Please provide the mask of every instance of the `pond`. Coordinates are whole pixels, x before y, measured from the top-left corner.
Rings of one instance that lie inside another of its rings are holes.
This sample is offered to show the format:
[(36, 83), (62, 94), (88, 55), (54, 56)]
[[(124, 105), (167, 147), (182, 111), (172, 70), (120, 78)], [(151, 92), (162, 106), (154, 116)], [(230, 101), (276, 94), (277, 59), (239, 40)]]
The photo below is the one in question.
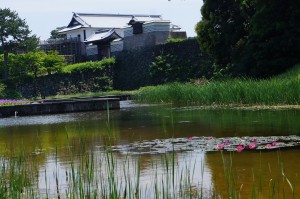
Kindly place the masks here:
[[(251, 136), (277, 136), (300, 135), (300, 110), (252, 110), (230, 109), (210, 109), (196, 106), (186, 107), (167, 105), (158, 105), (136, 104), (130, 101), (123, 101), (120, 110), (76, 113), (40, 116), (0, 118), (0, 151), (2, 165), (12, 160), (21, 152), (26, 158), (24, 166), (34, 181), (30, 185), (35, 191), (36, 196), (41, 198), (49, 196), (65, 198), (75, 192), (79, 194), (84, 193), (85, 197), (91, 193), (99, 198), (103, 197), (99, 190), (105, 190), (111, 194), (114, 186), (119, 195), (128, 198), (135, 197), (137, 193), (141, 198), (200, 198), (225, 198), (230, 194), (237, 195), (241, 198), (260, 197), (264, 198), (272, 196), (291, 198), (293, 194), (300, 194), (297, 185), (297, 177), (300, 173), (300, 150), (296, 148), (285, 150), (245, 151), (240, 153), (234, 152), (208, 152), (201, 150), (194, 150), (163, 154), (128, 155), (118, 152), (103, 152), (111, 146), (123, 146), (136, 142), (147, 140), (163, 140), (169, 138), (183, 138), (209, 136), (217, 138)], [(96, 172), (97, 176), (93, 176), (93, 181), (85, 176), (85, 170)]]

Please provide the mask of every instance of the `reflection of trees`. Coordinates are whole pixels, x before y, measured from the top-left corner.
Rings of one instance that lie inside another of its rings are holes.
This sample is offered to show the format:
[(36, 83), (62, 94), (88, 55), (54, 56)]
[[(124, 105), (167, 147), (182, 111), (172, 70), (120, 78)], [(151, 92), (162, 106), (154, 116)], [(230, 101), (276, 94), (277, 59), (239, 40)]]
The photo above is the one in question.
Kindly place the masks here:
[[(211, 171), (212, 179), (212, 185), (214, 190), (221, 193), (223, 198), (228, 198), (227, 193), (227, 187), (232, 185), (234, 180), (236, 184), (234, 186), (242, 198), (251, 198), (254, 190), (257, 197), (261, 189), (262, 191), (262, 198), (269, 198), (269, 191), (272, 191), (270, 185), (274, 184), (276, 191), (275, 195), (281, 196), (284, 187), (286, 198), (292, 198), (291, 190), (286, 180), (283, 184), (282, 167), (283, 165), (285, 174), (292, 182), (296, 178), (296, 174), (300, 174), (300, 170), (297, 165), (299, 165), (300, 161), (298, 157), (300, 153), (297, 151), (289, 150), (278, 153), (276, 151), (257, 153), (259, 152), (252, 152), (232, 153), (232, 160), (229, 153), (224, 153), (225, 167), (222, 161), (221, 152), (207, 153), (206, 158), (206, 163)], [(227, 183), (224, 172), (224, 168), (229, 173), (231, 168), (234, 178)], [(233, 160), (233, 166), (231, 167), (230, 161)], [(261, 185), (259, 184), (261, 179)]]
[[(219, 136), (230, 136), (234, 134), (243, 135), (248, 135), (254, 132), (262, 134), (282, 134), (284, 129), (288, 127), (285, 132), (296, 132), (299, 128), (299, 112), (293, 111), (249, 111), (227, 110), (207, 110), (173, 111), (160, 107), (145, 107), (120, 111), (112, 111), (110, 117), (110, 130), (108, 131), (105, 113), (88, 113), (77, 116), (83, 118), (72, 122), (56, 124), (19, 126), (1, 128), (0, 141), (0, 156), (7, 158), (14, 157), (19, 151), (27, 155), (26, 161), (33, 163), (25, 166), (30, 173), (35, 173), (38, 177), (41, 168), (48, 164), (49, 159), (54, 158), (65, 167), (59, 169), (69, 169), (70, 158), (79, 165), (89, 155), (93, 154), (95, 158), (103, 160), (103, 153), (98, 151), (103, 150), (103, 146), (128, 144), (136, 141), (160, 139), (175, 137), (181, 137), (211, 135), (215, 133)], [(238, 191), (243, 183), (242, 193), (251, 194), (253, 184), (252, 169), (256, 177), (254, 184), (258, 185), (258, 175), (263, 172), (263, 189), (268, 190), (268, 183), (271, 178), (275, 180), (282, 179), (277, 161), (277, 155), (273, 152), (260, 154), (252, 152), (235, 153), (233, 159), (235, 163), (234, 168), (236, 175)], [(217, 191), (226, 192), (226, 181), (224, 177), (224, 170), (220, 153), (208, 153), (205, 158), (206, 162), (212, 175), (212, 183)], [(157, 156), (145, 155), (128, 157), (114, 152), (113, 157), (122, 164), (127, 158), (131, 163), (132, 169), (136, 169), (136, 162), (140, 160), (140, 167), (141, 173), (150, 173), (157, 163), (160, 169), (164, 169), (163, 156)], [(297, 167), (299, 151), (282, 151), (285, 164), (286, 174), (292, 181), (296, 172), (300, 173)], [(174, 164), (185, 164), (184, 159), (176, 154)], [(263, 168), (260, 172), (260, 162)], [(271, 175), (269, 169), (269, 163), (271, 167)], [(228, 159), (228, 154), (224, 155)], [(169, 154), (168, 159), (172, 159)]]
[(240, 136), (263, 135), (276, 135), (299, 134), (300, 124), (298, 121), (300, 120), (300, 112), (297, 110), (246, 110), (228, 109), (206, 110), (193, 109), (192, 107), (188, 107), (187, 110), (183, 109), (176, 109), (173, 111), (175, 124), (181, 120), (186, 121), (190, 121), (190, 124), (186, 124), (182, 123), (182, 126), (188, 127), (190, 132), (197, 132), (196, 129), (201, 129), (201, 135), (206, 136), (208, 135), (218, 137)]

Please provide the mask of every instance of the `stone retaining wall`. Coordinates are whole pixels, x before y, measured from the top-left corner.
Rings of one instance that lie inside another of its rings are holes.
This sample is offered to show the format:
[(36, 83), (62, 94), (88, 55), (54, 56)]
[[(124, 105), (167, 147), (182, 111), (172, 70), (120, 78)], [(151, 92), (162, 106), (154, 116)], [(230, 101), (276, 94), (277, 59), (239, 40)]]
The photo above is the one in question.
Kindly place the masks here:
[(83, 98), (81, 99), (68, 99), (58, 100), (50, 102), (44, 101), (46, 102), (37, 102), (30, 104), (12, 106), (8, 106), (0, 107), (0, 117), (20, 116), (37, 115), (51, 114), (64, 113), (77, 112), (90, 111), (107, 110), (107, 105), (111, 109), (120, 109), (120, 98)]

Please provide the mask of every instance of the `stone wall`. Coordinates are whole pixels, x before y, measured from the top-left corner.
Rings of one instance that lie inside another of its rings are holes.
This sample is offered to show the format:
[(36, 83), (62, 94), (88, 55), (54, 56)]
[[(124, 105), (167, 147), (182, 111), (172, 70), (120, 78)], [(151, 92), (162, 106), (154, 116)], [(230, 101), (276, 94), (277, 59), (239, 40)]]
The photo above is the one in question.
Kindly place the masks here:
[(179, 74), (183, 78), (177, 78), (181, 81), (189, 81), (189, 79), (201, 78), (205, 77), (209, 78), (211, 75), (211, 60), (209, 56), (201, 51), (196, 39), (192, 38), (193, 39), (188, 39), (181, 42), (170, 43), (144, 48), (124, 51), (112, 54), (116, 57), (117, 61), (113, 71), (114, 76), (113, 79), (113, 88), (119, 90), (130, 90), (137, 89), (143, 86), (154, 85), (161, 83), (166, 83), (163, 78), (168, 79), (163, 76), (155, 76), (151, 75), (151, 64), (156, 61), (156, 57), (170, 56), (172, 60), (165, 60), (173, 63), (173, 67)]
[(166, 43), (166, 42), (169, 37), (169, 32), (167, 31), (161, 31), (157, 32), (152, 32), (140, 34), (135, 34), (131, 36), (126, 37), (125, 36), (123, 40), (124, 44), (124, 50), (132, 50), (142, 48), (146, 48), (151, 47), (157, 45)]
[(105, 74), (101, 71), (90, 73), (92, 72), (81, 73), (83, 74), (77, 73), (65, 74), (59, 73), (41, 77), (38, 78), (36, 85), (34, 79), (29, 77), (22, 82), (17, 85), (17, 90), (21, 93), (23, 97), (27, 98), (31, 98), (35, 96), (51, 96), (59, 94), (69, 94), (89, 92), (97, 92), (111, 90), (112, 88), (112, 74)]

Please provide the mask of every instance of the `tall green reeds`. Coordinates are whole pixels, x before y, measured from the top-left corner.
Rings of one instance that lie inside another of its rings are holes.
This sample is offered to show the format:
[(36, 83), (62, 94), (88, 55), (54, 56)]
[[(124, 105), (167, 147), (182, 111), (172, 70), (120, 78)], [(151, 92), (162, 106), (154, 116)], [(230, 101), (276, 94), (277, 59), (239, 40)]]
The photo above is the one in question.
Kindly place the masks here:
[(198, 85), (190, 83), (174, 83), (157, 86), (150, 86), (139, 89), (135, 97), (136, 101), (154, 103), (159, 103), (163, 102), (168, 103), (179, 103), (190, 104), (209, 105), (216, 104), (225, 105), (229, 104), (270, 105), (279, 105), (281, 104), (298, 105), (300, 101), (300, 65), (297, 68), (287, 74), (272, 78), (272, 79), (261, 80), (247, 79), (238, 79), (228, 80), (220, 82), (216, 81), (211, 81)]
[[(25, 154), (22, 145), (17, 153), (11, 152), (6, 158), (0, 157), (0, 198), (63, 198), (78, 199), (85, 198), (89, 199), (93, 198), (116, 199), (153, 199), (161, 199), (177, 198), (188, 199), (196, 198), (203, 199), (232, 198), (237, 199), (242, 198), (243, 182), (240, 182), (237, 174), (234, 153), (226, 154), (221, 153), (220, 162), (223, 167), (223, 174), (226, 186), (225, 193), (218, 189), (205, 190), (204, 185), (204, 158), (201, 161), (200, 166), (196, 167), (197, 156), (202, 155), (204, 157), (204, 153), (188, 153), (178, 154), (174, 151), (160, 155), (156, 155), (156, 160), (151, 162), (152, 167), (146, 167), (151, 176), (145, 179), (142, 167), (142, 161), (143, 155), (130, 156), (128, 155), (121, 155), (113, 151), (113, 134), (111, 131), (110, 115), (108, 110), (107, 132), (105, 145), (102, 150), (94, 150), (89, 144), (84, 129), (81, 133), (77, 144), (69, 135), (68, 131), (66, 135), (68, 142), (66, 149), (67, 160), (63, 161), (59, 160), (59, 148), (55, 147), (53, 154), (54, 158), (53, 168), (49, 171), (47, 166), (40, 170), (46, 176), (39, 177), (40, 174), (38, 162), (38, 154)], [(296, 191), (297, 179), (297, 175), (292, 178), (287, 176), (284, 167), (284, 163), (279, 153), (278, 158), (278, 164), (280, 168), (280, 178), (272, 177), (269, 181), (268, 190), (263, 190), (263, 170), (253, 171), (252, 197), (253, 199), (266, 197), (276, 199), (281, 197), (286, 198), (288, 191), (293, 199), (297, 198)], [(39, 184), (43, 178), (46, 190), (41, 191)], [(177, 158), (180, 154), (185, 157), (180, 163)], [(195, 178), (195, 174), (198, 170), (200, 174), (198, 179)], [(51, 171), (54, 177), (51, 180), (48, 175)], [(272, 173), (270, 164), (269, 169), (270, 175), (279, 175)], [(62, 163), (63, 164), (64, 173), (60, 169)], [(147, 156), (146, 159), (150, 159), (154, 156)], [(195, 159), (189, 155), (196, 155)], [(173, 115), (171, 122), (173, 128)]]
[[(44, 179), (45, 183), (45, 190), (41, 191), (38, 182), (39, 178), (34, 171), (37, 163), (33, 160), (34, 156), (22, 153), (16, 154), (8, 159), (4, 158), (0, 159), (1, 164), (0, 175), (0, 198), (70, 198), (74, 199), (85, 198), (105, 198), (109, 199), (122, 198), (161, 198), (165, 199), (174, 198), (198, 198), (202, 199), (217, 198), (243, 198), (243, 182), (239, 181), (239, 177), (237, 173), (235, 161), (233, 153), (224, 155), (222, 152), (220, 156), (220, 161), (223, 165), (223, 174), (227, 187), (225, 193), (220, 190), (205, 190), (203, 186), (204, 177), (204, 162), (201, 162), (200, 167), (196, 165), (197, 158), (195, 160), (186, 153), (184, 162), (177, 162), (176, 158), (177, 154), (174, 152), (164, 155), (152, 162), (151, 173), (150, 177), (146, 179), (143, 176), (141, 160), (142, 156), (129, 157), (128, 155), (121, 158), (111, 150), (101, 151), (89, 151), (86, 143), (81, 149), (80, 153), (75, 154), (72, 147), (68, 149), (70, 157), (68, 162), (64, 163), (65, 173), (58, 172), (59, 162), (55, 160), (53, 173), (54, 177), (52, 181), (45, 175)], [(288, 177), (285, 173), (284, 163), (279, 153), (278, 158), (279, 175), (272, 170), (275, 165), (269, 165), (270, 181), (263, 179), (263, 170), (253, 171), (252, 187), (252, 198), (289, 198), (297, 199), (296, 189), (298, 181), (298, 176)], [(264, 190), (262, 184), (269, 181), (268, 189)], [(199, 179), (195, 179), (195, 171), (201, 172)], [(52, 172), (45, 167), (43, 172), (47, 173)], [(62, 182), (62, 176), (65, 176), (66, 180)]]

